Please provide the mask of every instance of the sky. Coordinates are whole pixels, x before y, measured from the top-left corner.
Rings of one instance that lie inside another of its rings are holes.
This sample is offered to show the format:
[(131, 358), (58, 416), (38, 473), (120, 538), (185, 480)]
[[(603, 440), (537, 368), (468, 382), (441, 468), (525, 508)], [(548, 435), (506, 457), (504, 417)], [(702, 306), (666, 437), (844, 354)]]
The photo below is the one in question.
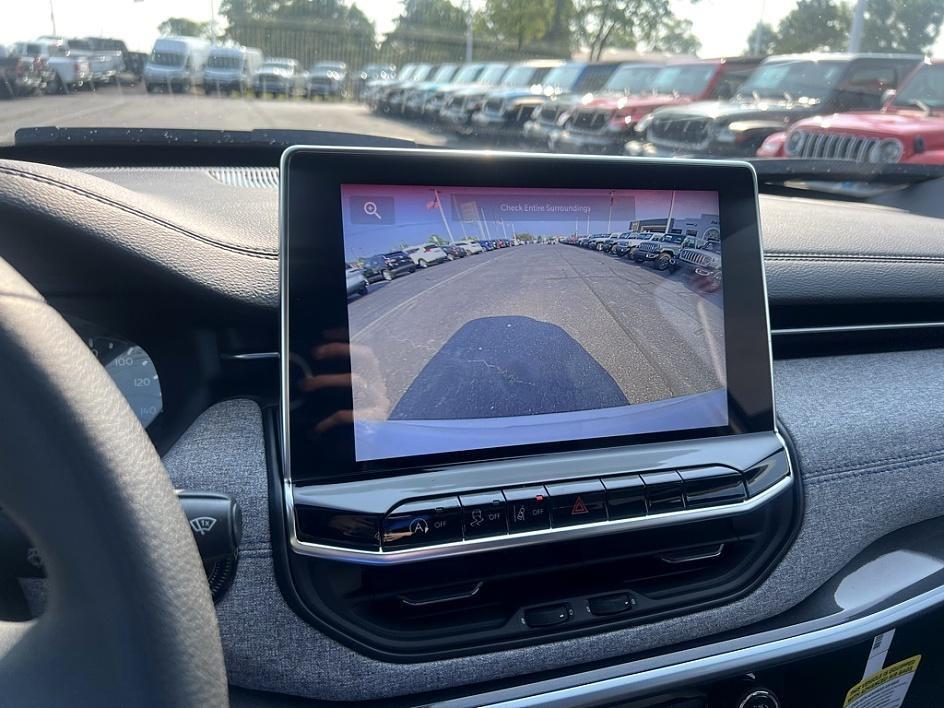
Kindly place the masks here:
[[(168, 17), (179, 16), (205, 22), (210, 18), (211, 8), (219, 7), (219, 0), (27, 0), (0, 0), (0, 43), (6, 44), (52, 33), (50, 6), (54, 9), (57, 33), (66, 36), (106, 36), (124, 39), (132, 50), (148, 51), (157, 35), (157, 25)], [(704, 0), (694, 3), (689, 0), (671, 0), (676, 14), (693, 22), (695, 34), (703, 41), (700, 55), (704, 57), (739, 54), (743, 52), (750, 31), (761, 19), (774, 25), (795, 6), (797, 0)], [(378, 32), (382, 34), (392, 29), (394, 20), (400, 13), (401, 3), (394, 0), (357, 0), (357, 4), (376, 24)], [(933, 55), (944, 58), (944, 37), (940, 37)], [(484, 0), (473, 0), (473, 7), (484, 5)]]
[[(671, 207), (674, 218), (695, 220), (705, 214), (718, 214), (717, 192), (699, 191), (676, 192), (673, 206), (671, 190), (595, 190), (470, 188), (410, 186), (342, 185), (342, 209), (346, 260), (351, 261), (400, 248), (400, 244), (417, 245), (424, 243), (434, 234), (448, 240), (450, 235), (457, 241), (466, 237), (478, 240), (511, 237), (517, 232), (541, 236), (569, 235), (574, 232), (595, 233), (626, 230), (633, 219), (666, 218)], [(442, 210), (438, 208), (434, 192), (438, 194)]]

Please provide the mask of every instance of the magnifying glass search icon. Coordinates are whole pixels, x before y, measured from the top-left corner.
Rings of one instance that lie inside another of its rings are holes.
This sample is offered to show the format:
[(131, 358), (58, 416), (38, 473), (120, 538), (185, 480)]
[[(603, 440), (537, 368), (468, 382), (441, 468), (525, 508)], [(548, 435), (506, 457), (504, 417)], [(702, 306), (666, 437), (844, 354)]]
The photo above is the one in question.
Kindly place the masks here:
[(382, 217), (379, 213), (376, 203), (372, 201), (366, 201), (363, 206), (364, 213), (370, 216), (375, 216), (378, 220), (382, 220)]

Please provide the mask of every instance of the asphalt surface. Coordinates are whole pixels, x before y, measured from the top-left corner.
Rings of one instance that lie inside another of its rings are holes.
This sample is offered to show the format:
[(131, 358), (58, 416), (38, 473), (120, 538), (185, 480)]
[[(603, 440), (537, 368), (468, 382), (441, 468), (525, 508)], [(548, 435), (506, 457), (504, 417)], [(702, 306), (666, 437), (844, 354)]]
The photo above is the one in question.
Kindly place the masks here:
[(94, 91), (82, 90), (66, 95), (39, 95), (0, 101), (0, 145), (13, 142), (15, 131), (23, 127), (108, 127), (245, 130), (260, 128), (318, 130), (348, 132), (403, 138), (430, 145), (452, 144), (455, 139), (451, 134), (376, 115), (359, 103), (299, 99), (207, 96), (196, 92), (187, 95), (147, 94), (142, 85), (132, 86), (105, 86)]
[(646, 402), (713, 390), (725, 386), (723, 324), (720, 293), (703, 293), (681, 272), (670, 274), (615, 257), (572, 246), (535, 244), (493, 251), (437, 265), (390, 282), (371, 285), (368, 294), (348, 302), (354, 373), (363, 375), (355, 390), (355, 407), (366, 417), (377, 419), (484, 417), (582, 410)]

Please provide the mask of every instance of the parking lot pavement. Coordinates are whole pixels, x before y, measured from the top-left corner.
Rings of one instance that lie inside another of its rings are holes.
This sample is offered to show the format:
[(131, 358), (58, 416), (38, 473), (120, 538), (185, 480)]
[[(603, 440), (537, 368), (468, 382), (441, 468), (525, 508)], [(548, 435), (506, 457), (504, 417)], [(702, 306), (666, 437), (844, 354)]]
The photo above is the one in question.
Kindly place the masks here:
[(296, 99), (264, 99), (210, 96), (195, 93), (186, 95), (147, 94), (142, 86), (102, 86), (94, 92), (83, 90), (67, 95), (40, 95), (0, 101), (0, 144), (12, 143), (16, 129), (23, 127), (110, 127), (245, 130), (263, 128), (337, 131), (403, 138), (430, 145), (448, 144), (449, 135), (373, 114), (362, 104)]
[[(601, 408), (619, 404), (613, 394), (631, 404), (714, 390), (725, 385), (723, 327), (720, 293), (699, 293), (681, 273), (669, 274), (600, 253), (563, 245), (532, 245), (494, 251), (438, 265), (380, 286), (373, 284), (367, 296), (349, 302), (351, 341), (369, 358), (372, 375), (383, 377), (383, 390), (370, 380), (355, 404), (375, 409), (377, 417), (416, 417), (402, 410), (419, 411), (418, 396), (430, 407), (445, 405), (441, 399), (449, 394), (449, 372), (443, 368), (442, 356), (453, 357), (452, 379), (463, 376), (463, 360), (471, 371), (480, 365), (493, 368), (513, 384), (530, 384), (515, 391), (533, 391), (533, 401), (523, 401), (521, 412), (544, 412), (568, 398), (549, 394), (548, 387), (571, 386), (570, 400), (598, 401)], [(471, 396), (493, 396), (493, 400), (473, 400), (461, 404), (476, 417), (487, 416), (490, 405), (495, 403), (495, 386), (485, 386)], [(439, 390), (417, 391), (416, 380), (421, 377)], [(601, 382), (600, 366), (613, 382)]]

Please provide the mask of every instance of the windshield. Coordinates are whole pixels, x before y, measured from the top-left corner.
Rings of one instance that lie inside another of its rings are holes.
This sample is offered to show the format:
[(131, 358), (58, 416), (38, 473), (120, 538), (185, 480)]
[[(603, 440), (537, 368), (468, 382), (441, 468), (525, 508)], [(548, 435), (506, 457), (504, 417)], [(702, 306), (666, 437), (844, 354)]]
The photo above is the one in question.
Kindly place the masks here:
[(902, 88), (892, 104), (899, 107), (922, 107), (922, 105), (932, 108), (944, 108), (944, 64), (936, 64), (923, 66)]
[(425, 81), (434, 69), (431, 65), (418, 65), (412, 75), (409, 77), (411, 81)]
[(458, 67), (455, 65), (443, 65), (437, 70), (432, 79), (435, 82), (446, 82), (450, 80), (455, 73)]
[(286, 62), (274, 62), (270, 61), (264, 63), (261, 67), (261, 71), (270, 71), (274, 70), (287, 71), (291, 71), (293, 67), (292, 63)]
[(574, 86), (584, 69), (583, 65), (570, 64), (560, 66), (553, 69), (549, 72), (542, 83), (546, 86), (549, 86), (561, 90), (567, 90)]
[(832, 62), (794, 61), (767, 64), (758, 68), (744, 83), (738, 92), (739, 96), (795, 100), (802, 98), (813, 99), (822, 99), (827, 97), (839, 79), (847, 63), (843, 62)]
[(478, 75), (482, 72), (483, 65), (477, 64), (471, 64), (463, 67), (456, 73), (453, 79), (453, 83), (469, 83), (475, 80)]
[(243, 63), (243, 58), (239, 55), (211, 55), (207, 62), (207, 67), (214, 69), (240, 69)]
[(152, 53), (150, 60), (151, 63), (159, 66), (178, 67), (183, 66), (185, 62), (185, 55), (179, 53), (164, 51), (156, 51)]
[(480, 76), (478, 78), (478, 82), (483, 84), (494, 85), (499, 83), (504, 75), (508, 70), (508, 64), (495, 64), (487, 66)]
[(629, 94), (638, 94), (652, 89), (656, 78), (661, 70), (659, 66), (626, 66), (618, 69), (604, 86), (604, 91), (622, 92)]
[(653, 92), (657, 94), (674, 94), (686, 96), (694, 96), (703, 93), (717, 70), (717, 66), (712, 64), (704, 64), (702, 65), (685, 65), (665, 67), (655, 76), (652, 85)]
[(537, 71), (535, 67), (528, 65), (521, 65), (511, 68), (501, 81), (501, 86), (508, 87), (524, 87), (530, 85), (532, 77), (534, 77)]

